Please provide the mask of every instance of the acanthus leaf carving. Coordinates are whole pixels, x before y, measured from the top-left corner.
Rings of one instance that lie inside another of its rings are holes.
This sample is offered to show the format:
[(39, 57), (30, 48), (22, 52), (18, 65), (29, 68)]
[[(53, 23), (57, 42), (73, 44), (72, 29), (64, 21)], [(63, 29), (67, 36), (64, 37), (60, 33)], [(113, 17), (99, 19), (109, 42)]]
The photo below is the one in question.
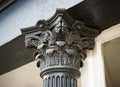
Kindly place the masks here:
[(38, 29), (36, 32), (26, 35), (25, 39), (26, 45), (29, 48), (36, 48), (37, 50), (34, 54), (35, 59), (38, 60), (38, 64), (41, 69), (43, 69), (52, 66), (56, 66), (60, 65), (65, 66), (70, 66), (78, 69), (83, 66), (83, 62), (82, 62), (87, 56), (87, 50), (91, 50), (93, 49), (95, 44), (94, 42), (94, 38), (90, 37), (85, 37), (81, 36), (81, 29), (84, 29), (85, 27), (84, 23), (80, 21), (74, 21), (74, 23), (67, 23), (66, 19), (63, 18), (65, 18), (64, 15), (61, 15), (62, 13), (60, 15), (56, 15), (56, 17), (52, 17), (54, 18), (48, 21), (42, 20), (41, 20), (35, 25), (38, 26), (39, 31)]
[[(48, 20), (39, 20), (34, 28), (35, 29), (31, 29), (21, 30), (24, 31), (26, 35), (25, 36), (25, 44), (27, 48), (33, 48), (37, 50), (33, 53), (33, 56), (37, 62), (37, 67), (38, 67), (42, 70), (40, 74), (40, 76), (44, 79), (43, 82), (45, 84), (43, 87), (51, 86), (51, 84), (48, 84), (49, 82), (54, 83), (58, 86), (63, 85), (62, 80), (63, 78), (66, 79), (66, 83), (69, 87), (70, 83), (72, 85), (74, 85), (74, 87), (77, 87), (77, 79), (80, 75), (79, 68), (83, 66), (83, 62), (87, 56), (87, 52), (88, 50), (92, 50), (94, 47), (95, 43), (93, 35), (89, 34), (92, 32), (95, 33), (96, 31), (91, 28), (88, 28), (88, 27), (84, 25), (84, 23), (80, 21), (76, 21), (63, 9), (59, 9), (53, 17)], [(89, 29), (90, 33), (87, 35), (86, 33), (82, 33), (87, 30)], [(67, 82), (67, 80), (68, 79), (71, 81)], [(60, 82), (60, 84), (56, 83), (59, 82)], [(27, 31), (29, 32), (26, 33), (26, 30)]]

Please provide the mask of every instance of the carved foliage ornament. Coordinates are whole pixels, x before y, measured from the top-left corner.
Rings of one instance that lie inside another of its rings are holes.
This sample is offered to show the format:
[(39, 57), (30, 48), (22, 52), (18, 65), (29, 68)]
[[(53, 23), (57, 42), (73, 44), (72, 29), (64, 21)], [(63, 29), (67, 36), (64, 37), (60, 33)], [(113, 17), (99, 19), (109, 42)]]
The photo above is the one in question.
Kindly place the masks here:
[(36, 24), (37, 28), (37, 29), (33, 31), (35, 32), (31, 31), (31, 32), (26, 34), (25, 41), (26, 47), (29, 48), (33, 48), (37, 49), (34, 53), (33, 55), (38, 62), (37, 65), (40, 69), (44, 69), (48, 67), (55, 66), (69, 66), (78, 69), (81, 67), (82, 67), (83, 63), (82, 62), (86, 57), (87, 50), (90, 50), (94, 48), (94, 38), (89, 37), (85, 37), (81, 36), (81, 35), (80, 31), (85, 28), (86, 28), (84, 24), (80, 21), (76, 21), (70, 17), (66, 11), (64, 10), (57, 10), (56, 14), (50, 19), (46, 21), (45, 20), (41, 20)]

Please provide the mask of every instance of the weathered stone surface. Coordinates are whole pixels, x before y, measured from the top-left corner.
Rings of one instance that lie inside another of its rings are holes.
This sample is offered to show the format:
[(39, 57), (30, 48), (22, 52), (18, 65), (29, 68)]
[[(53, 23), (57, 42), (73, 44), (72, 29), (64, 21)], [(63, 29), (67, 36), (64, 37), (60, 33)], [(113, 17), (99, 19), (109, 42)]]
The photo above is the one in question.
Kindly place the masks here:
[[(25, 35), (25, 44), (27, 48), (32, 48), (36, 49), (36, 50), (33, 55), (35, 59), (35, 60), (39, 61), (37, 63), (37, 67), (38, 67), (42, 70), (40, 76), (43, 78), (44, 82), (44, 87), (51, 86), (51, 84), (56, 83), (51, 87), (58, 87), (63, 84), (64, 86), (65, 84), (67, 85), (75, 87), (77, 86), (77, 77), (78, 79), (80, 75), (79, 68), (83, 66), (83, 61), (87, 56), (87, 51), (93, 49), (95, 44), (94, 42), (94, 38), (81, 35), (81, 31), (87, 28), (81, 21), (77, 21), (72, 18), (65, 10), (66, 9), (57, 9), (55, 15), (48, 20), (41, 20), (37, 22), (36, 27), (37, 28), (32, 29), (22, 30), (22, 31)], [(61, 81), (63, 81), (62, 79), (66, 79), (70, 80), (70, 82), (65, 82), (64, 85)], [(68, 78), (69, 75), (69, 79)], [(55, 79), (55, 83), (54, 81)]]

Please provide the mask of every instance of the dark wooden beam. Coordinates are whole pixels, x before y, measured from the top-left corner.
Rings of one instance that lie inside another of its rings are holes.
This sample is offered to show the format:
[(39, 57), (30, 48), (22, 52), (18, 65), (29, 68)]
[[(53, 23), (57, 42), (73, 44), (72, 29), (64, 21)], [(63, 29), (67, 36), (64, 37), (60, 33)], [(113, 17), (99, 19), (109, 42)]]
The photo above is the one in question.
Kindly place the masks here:
[(10, 71), (19, 67), (30, 62), (34, 60), (33, 56), (32, 58), (33, 51), (30, 49), (25, 48), (24, 43), (24, 35), (22, 35), (18, 37), (6, 44), (0, 47), (0, 75)]
[(0, 11), (2, 11), (3, 10), (17, 0), (0, 0)]
[(83, 21), (86, 25), (90, 26), (99, 30), (102, 31), (116, 24), (120, 23), (120, 0), (84, 0), (84, 1), (75, 6), (70, 8), (67, 10), (68, 12), (74, 19)]

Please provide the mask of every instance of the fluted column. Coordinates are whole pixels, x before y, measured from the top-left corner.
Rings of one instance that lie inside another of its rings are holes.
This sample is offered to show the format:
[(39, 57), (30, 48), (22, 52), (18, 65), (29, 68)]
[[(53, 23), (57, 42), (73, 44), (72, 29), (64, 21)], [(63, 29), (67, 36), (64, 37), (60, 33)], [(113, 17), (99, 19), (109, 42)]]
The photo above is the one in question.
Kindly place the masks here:
[(59, 73), (57, 74), (61, 74), (61, 75), (56, 75), (56, 72), (55, 75), (51, 74), (51, 76), (44, 76), (43, 80), (43, 84), (44, 86), (42, 87), (77, 87), (77, 80), (78, 79), (74, 78), (74, 76), (68, 76), (68, 74), (66, 74), (62, 75), (63, 74)]
[(43, 78), (43, 87), (77, 87), (77, 80), (80, 76), (80, 73), (79, 68), (83, 66), (83, 61), (86, 57), (87, 56), (86, 54), (88, 50), (92, 50), (94, 46), (94, 38), (83, 36), (80, 34), (81, 30), (85, 28), (84, 24), (83, 23), (79, 21), (75, 21), (64, 9), (59, 9), (51, 19), (47, 20), (48, 21), (42, 20), (40, 20), (33, 29), (29, 28), (30, 29), (23, 29), (22, 31), (25, 35), (25, 44), (27, 48), (35, 48), (36, 50), (33, 55), (35, 59), (35, 60), (39, 61), (37, 63), (37, 67), (41, 69), (41, 73), (40, 74), (41, 78)]

